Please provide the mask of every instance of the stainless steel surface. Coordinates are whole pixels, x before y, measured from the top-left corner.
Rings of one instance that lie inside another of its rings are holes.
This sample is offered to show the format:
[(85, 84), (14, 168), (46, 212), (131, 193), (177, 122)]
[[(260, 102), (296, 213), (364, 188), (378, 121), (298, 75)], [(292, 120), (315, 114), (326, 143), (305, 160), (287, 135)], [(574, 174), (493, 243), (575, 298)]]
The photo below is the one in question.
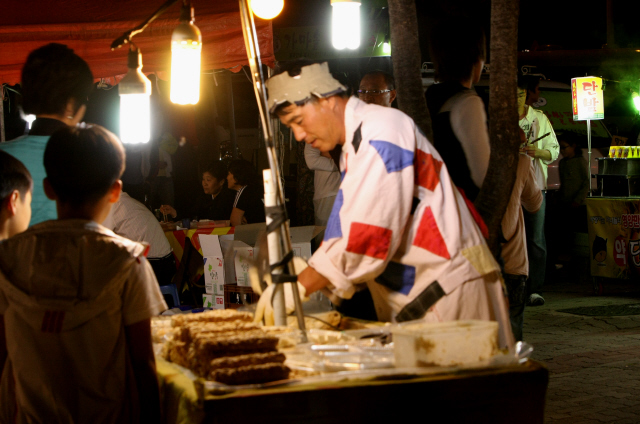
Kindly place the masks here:
[(598, 175), (635, 176), (640, 176), (640, 158), (597, 158), (598, 162)]

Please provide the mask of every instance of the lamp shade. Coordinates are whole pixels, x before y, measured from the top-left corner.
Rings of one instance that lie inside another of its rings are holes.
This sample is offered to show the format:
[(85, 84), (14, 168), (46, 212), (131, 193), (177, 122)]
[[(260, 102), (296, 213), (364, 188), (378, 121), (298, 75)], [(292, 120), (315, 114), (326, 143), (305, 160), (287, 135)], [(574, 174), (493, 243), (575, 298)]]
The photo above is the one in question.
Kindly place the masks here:
[(186, 104), (195, 104), (199, 101), (200, 89), (202, 39), (200, 30), (192, 22), (184, 21), (177, 26), (173, 32), (171, 42), (171, 48), (172, 54), (171, 65), (170, 98), (173, 103), (185, 105)]
[(346, 48), (351, 49), (357, 49), (360, 45), (360, 2), (349, 0), (331, 0), (332, 10), (332, 43), (335, 49), (341, 50)]
[(274, 18), (280, 14), (283, 9), (284, 5), (284, 0), (250, 0), (250, 7), (253, 13), (257, 16), (262, 19), (269, 20)]
[(147, 77), (141, 72), (142, 66), (141, 55), (139, 51), (129, 51), (129, 70), (118, 85), (120, 98), (120, 137), (123, 143), (135, 144), (138, 143), (147, 143), (150, 138), (150, 105), (151, 83)]

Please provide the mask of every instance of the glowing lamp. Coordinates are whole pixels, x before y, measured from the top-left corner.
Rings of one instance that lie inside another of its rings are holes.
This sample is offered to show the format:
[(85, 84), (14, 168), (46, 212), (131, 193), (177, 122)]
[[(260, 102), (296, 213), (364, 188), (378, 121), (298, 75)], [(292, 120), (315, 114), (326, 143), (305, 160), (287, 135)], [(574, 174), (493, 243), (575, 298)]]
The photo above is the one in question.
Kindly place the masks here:
[(137, 50), (130, 50), (128, 56), (128, 66), (129, 70), (119, 84), (120, 106), (120, 137), (123, 143), (147, 143), (150, 138), (150, 106), (151, 84), (150, 80), (141, 72), (142, 64), (141, 53)]
[(274, 18), (280, 14), (283, 9), (284, 4), (284, 0), (250, 0), (250, 7), (253, 13), (257, 16), (262, 19), (269, 20)]
[(171, 65), (170, 98), (173, 103), (185, 105), (186, 104), (195, 104), (199, 101), (200, 87), (201, 58), (202, 44), (201, 31), (193, 24), (194, 20), (193, 8), (189, 6), (183, 6), (181, 10), (180, 23), (175, 29), (172, 34), (171, 44), (172, 58)]
[(383, 44), (382, 50), (384, 54), (390, 54), (391, 52), (391, 47), (389, 42), (387, 41), (386, 40)]
[(332, 10), (332, 43), (335, 49), (341, 50), (346, 48), (354, 50), (360, 46), (360, 8), (361, 4), (359, 1), (347, 0), (331, 0)]
[(632, 99), (635, 107), (639, 112), (640, 110), (640, 97), (638, 93), (634, 92), (632, 94)]

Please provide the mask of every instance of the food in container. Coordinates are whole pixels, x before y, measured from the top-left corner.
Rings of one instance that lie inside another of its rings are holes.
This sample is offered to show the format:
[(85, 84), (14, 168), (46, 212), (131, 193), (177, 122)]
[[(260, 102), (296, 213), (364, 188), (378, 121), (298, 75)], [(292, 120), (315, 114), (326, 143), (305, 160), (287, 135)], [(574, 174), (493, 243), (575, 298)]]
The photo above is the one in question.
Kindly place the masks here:
[(467, 320), (437, 323), (415, 322), (401, 324), (391, 329), (393, 335), (395, 363), (396, 367), (457, 366), (477, 363), (489, 359), (498, 353), (498, 322), (491, 321)]

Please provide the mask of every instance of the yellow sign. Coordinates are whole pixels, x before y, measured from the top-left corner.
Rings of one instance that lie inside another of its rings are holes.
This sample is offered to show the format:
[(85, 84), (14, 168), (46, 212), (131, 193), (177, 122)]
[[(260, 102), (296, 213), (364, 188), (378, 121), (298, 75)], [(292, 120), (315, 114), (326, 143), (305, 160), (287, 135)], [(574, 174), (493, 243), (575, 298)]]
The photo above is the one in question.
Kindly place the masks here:
[(628, 139), (625, 137), (614, 135), (612, 137), (611, 146), (625, 146)]
[(640, 205), (637, 199), (605, 198), (586, 198), (590, 254), (591, 275), (602, 277), (639, 280), (640, 276)]
[(602, 78), (595, 77), (572, 78), (572, 97), (573, 119), (577, 121), (588, 120), (597, 120), (604, 119), (604, 106), (603, 101)]

